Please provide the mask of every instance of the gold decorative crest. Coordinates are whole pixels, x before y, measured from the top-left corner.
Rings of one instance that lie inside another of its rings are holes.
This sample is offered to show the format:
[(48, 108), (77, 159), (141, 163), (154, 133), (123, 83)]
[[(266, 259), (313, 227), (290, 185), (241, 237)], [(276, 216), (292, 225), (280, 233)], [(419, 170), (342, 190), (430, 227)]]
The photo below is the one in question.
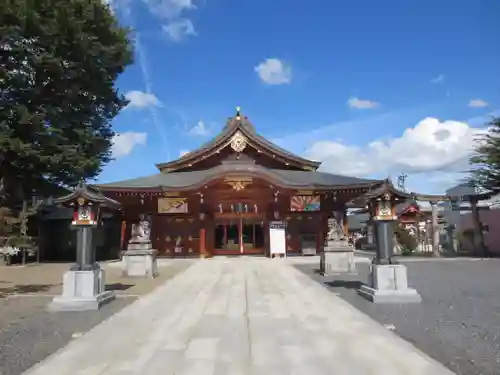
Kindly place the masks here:
[(245, 149), (247, 145), (247, 141), (245, 137), (242, 133), (238, 131), (232, 136), (231, 140), (230, 145), (232, 149), (236, 152), (240, 153), (241, 152)]
[(77, 203), (81, 206), (83, 206), (84, 205), (86, 201), (85, 198), (81, 197), (80, 196), (77, 200)]
[(235, 191), (240, 191), (244, 189), (253, 182), (251, 177), (227, 177), (226, 179), (225, 177), (225, 182), (229, 184)]

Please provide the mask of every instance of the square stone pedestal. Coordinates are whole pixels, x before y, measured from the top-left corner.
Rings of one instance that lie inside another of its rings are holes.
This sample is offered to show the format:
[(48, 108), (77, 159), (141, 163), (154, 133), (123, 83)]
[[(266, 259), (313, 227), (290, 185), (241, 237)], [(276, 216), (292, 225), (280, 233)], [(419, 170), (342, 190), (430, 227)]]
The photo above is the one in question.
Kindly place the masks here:
[(328, 240), (325, 245), (324, 250), (320, 256), (320, 272), (322, 275), (335, 274), (356, 273), (356, 268), (354, 258), (354, 249), (349, 245), (347, 241), (342, 239), (340, 240)]
[(158, 251), (153, 249), (146, 250), (128, 250), (122, 253), (122, 275), (126, 277), (145, 277), (154, 278), (158, 276), (158, 268), (157, 255)]
[(354, 253), (351, 249), (347, 251), (324, 251), (320, 256), (320, 273), (325, 276), (331, 274), (356, 273), (356, 268), (354, 258)]
[(419, 303), (423, 300), (417, 290), (408, 287), (407, 270), (405, 266), (400, 264), (391, 264), (387, 265), (372, 265), (371, 269), (372, 287), (363, 285), (358, 291), (359, 294), (368, 300), (375, 303)]
[(61, 296), (54, 297), (48, 308), (51, 311), (75, 311), (98, 310), (102, 304), (107, 303), (116, 297), (112, 291), (105, 291), (105, 271), (99, 268), (87, 271), (67, 271), (63, 277), (63, 291)]

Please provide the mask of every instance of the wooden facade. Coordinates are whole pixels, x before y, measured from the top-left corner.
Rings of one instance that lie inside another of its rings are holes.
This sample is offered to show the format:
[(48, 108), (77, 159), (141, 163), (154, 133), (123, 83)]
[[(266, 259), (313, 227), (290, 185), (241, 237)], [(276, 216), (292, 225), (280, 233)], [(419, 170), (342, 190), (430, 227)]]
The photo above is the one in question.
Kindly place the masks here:
[(122, 250), (126, 249), (133, 224), (138, 222), (140, 215), (148, 214), (152, 225), (151, 238), (153, 246), (162, 256), (175, 257), (254, 254), (269, 255), (269, 222), (278, 220), (286, 223), (287, 251), (291, 254), (300, 254), (303, 246), (314, 246), (321, 252), (327, 228), (327, 218), (334, 216), (341, 220), (347, 233), (346, 211), (348, 202), (379, 185), (382, 181), (361, 179), (318, 172), (319, 163), (300, 158), (274, 145), (256, 133), (250, 122), (237, 111), (237, 115), (229, 119), (221, 134), (202, 148), (171, 162), (158, 164), (159, 174), (137, 179), (93, 186), (107, 196), (121, 203), (123, 207), (122, 220)]

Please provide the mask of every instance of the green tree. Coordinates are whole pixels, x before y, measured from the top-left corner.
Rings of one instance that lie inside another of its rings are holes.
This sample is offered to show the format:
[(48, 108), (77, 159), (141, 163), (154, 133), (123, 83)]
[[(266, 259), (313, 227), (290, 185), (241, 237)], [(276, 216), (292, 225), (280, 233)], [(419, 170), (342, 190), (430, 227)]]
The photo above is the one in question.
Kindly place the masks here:
[(493, 192), (500, 192), (500, 117), (490, 120), (488, 133), (478, 139), (478, 143), (475, 152), (470, 161), (474, 167), (472, 171), (472, 181), (474, 185)]
[(72, 186), (82, 179), (94, 178), (111, 159), (111, 148), (114, 134), (110, 122), (127, 103), (115, 86), (116, 79), (132, 61), (133, 52), (129, 37), (129, 30), (120, 26), (110, 9), (100, 0), (5, 0), (0, 2), (0, 197), (5, 202), (8, 197), (22, 199), (42, 180), (55, 185)]

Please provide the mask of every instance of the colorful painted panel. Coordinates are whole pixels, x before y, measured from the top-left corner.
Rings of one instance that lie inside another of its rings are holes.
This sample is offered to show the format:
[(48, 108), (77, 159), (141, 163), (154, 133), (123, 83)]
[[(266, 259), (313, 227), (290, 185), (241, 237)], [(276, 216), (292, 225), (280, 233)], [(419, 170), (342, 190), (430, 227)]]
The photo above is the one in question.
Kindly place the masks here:
[(158, 198), (158, 213), (178, 214), (179, 213), (188, 213), (188, 204), (186, 198)]
[(294, 212), (313, 211), (320, 211), (320, 196), (292, 196), (290, 203), (290, 211)]

